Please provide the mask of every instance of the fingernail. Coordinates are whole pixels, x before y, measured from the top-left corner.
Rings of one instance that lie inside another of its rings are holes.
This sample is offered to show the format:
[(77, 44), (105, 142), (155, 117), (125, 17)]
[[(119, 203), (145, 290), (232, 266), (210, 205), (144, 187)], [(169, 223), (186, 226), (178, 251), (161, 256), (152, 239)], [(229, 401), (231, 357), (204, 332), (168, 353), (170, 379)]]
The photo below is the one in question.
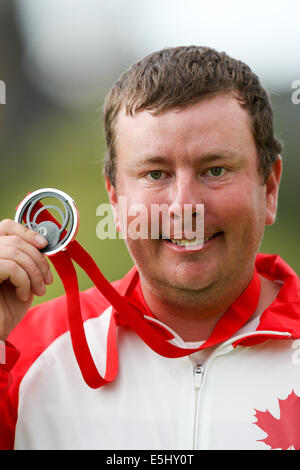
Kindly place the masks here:
[(47, 239), (39, 235), (36, 235), (35, 238), (36, 242), (42, 247), (46, 246), (48, 243)]

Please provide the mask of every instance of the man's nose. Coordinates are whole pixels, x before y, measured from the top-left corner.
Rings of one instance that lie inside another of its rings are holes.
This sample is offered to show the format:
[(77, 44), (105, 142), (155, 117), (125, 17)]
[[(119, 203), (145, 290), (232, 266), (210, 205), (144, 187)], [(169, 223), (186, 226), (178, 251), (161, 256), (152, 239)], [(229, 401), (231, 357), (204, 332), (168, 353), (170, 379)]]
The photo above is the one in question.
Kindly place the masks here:
[(193, 214), (197, 212), (197, 204), (204, 204), (202, 190), (199, 182), (194, 175), (190, 175), (185, 173), (178, 176), (170, 189), (169, 204), (169, 213), (175, 217), (177, 216), (179, 210), (183, 210), (185, 206), (189, 206)]
[(183, 175), (176, 179), (172, 188), (171, 189), (169, 211), (170, 222), (173, 227), (173, 232), (175, 233), (184, 231), (185, 236), (188, 238), (193, 238), (197, 232), (202, 233), (204, 225), (204, 197), (200, 182), (193, 176)]

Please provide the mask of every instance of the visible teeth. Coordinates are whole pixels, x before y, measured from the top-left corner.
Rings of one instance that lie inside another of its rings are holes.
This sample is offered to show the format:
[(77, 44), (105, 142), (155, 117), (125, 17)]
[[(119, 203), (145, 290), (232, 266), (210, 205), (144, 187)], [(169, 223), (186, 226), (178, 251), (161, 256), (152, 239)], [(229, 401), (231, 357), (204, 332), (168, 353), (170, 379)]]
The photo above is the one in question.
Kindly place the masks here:
[(191, 240), (183, 239), (170, 239), (166, 236), (163, 235), (159, 238), (163, 239), (168, 240), (172, 243), (179, 246), (190, 247), (200, 246), (204, 245), (202, 244), (212, 239), (216, 234), (201, 238), (195, 238)]
[(174, 244), (181, 246), (195, 246), (199, 245), (203, 243), (203, 241), (202, 239), (186, 240), (185, 239), (179, 240), (171, 239), (170, 241)]

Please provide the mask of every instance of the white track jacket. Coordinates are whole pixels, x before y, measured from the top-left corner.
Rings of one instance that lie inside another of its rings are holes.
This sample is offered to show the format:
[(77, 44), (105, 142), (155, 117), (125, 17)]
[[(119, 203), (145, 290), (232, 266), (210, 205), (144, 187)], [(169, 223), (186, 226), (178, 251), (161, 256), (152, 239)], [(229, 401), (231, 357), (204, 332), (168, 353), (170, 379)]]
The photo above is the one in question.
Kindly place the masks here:
[[(66, 314), (66, 304), (64, 296), (31, 309), (8, 339), (5, 362), (0, 369), (0, 442), (3, 449), (153, 449), (157, 450), (226, 449), (300, 449), (300, 280), (290, 267), (277, 256), (259, 254), (255, 265), (259, 274), (280, 283), (281, 288), (275, 302), (259, 317), (252, 317), (235, 335), (219, 345), (179, 358), (168, 358), (160, 355), (147, 346), (134, 331), (125, 326), (118, 327), (117, 334), (119, 361), (118, 375), (114, 381), (98, 389), (89, 388), (83, 380), (72, 349)], [(107, 360), (108, 332), (113, 309), (94, 287), (81, 293), (85, 330), (90, 349), (99, 371), (104, 374)], [(178, 345), (185, 346), (180, 337), (166, 327)], [(131, 277), (137, 271), (134, 267), (126, 278)], [(118, 290), (123, 280), (113, 284)], [(160, 322), (150, 317), (144, 321)]]

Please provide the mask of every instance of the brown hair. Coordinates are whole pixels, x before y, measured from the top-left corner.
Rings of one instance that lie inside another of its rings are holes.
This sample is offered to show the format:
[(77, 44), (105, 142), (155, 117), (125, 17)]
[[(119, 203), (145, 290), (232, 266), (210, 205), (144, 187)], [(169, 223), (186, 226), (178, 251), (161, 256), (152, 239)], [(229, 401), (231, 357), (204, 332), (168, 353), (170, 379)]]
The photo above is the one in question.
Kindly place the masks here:
[(107, 95), (104, 105), (104, 125), (107, 144), (107, 152), (104, 162), (104, 172), (114, 186), (115, 185), (116, 171), (116, 131), (115, 127), (118, 114), (121, 108), (125, 107), (126, 113), (133, 115), (137, 110), (148, 109), (157, 114), (174, 107), (182, 107), (199, 101), (204, 95), (228, 92), (237, 92), (237, 98), (242, 106), (247, 110), (251, 118), (253, 134), (259, 154), (259, 161), (258, 168), (265, 181), (270, 173), (272, 163), (276, 160), (282, 148), (280, 143), (275, 137), (273, 127), (273, 114), (269, 97), (258, 78), (246, 64), (241, 61), (232, 58), (225, 53), (207, 47), (185, 46), (163, 49), (147, 56), (134, 64), (120, 76)]

